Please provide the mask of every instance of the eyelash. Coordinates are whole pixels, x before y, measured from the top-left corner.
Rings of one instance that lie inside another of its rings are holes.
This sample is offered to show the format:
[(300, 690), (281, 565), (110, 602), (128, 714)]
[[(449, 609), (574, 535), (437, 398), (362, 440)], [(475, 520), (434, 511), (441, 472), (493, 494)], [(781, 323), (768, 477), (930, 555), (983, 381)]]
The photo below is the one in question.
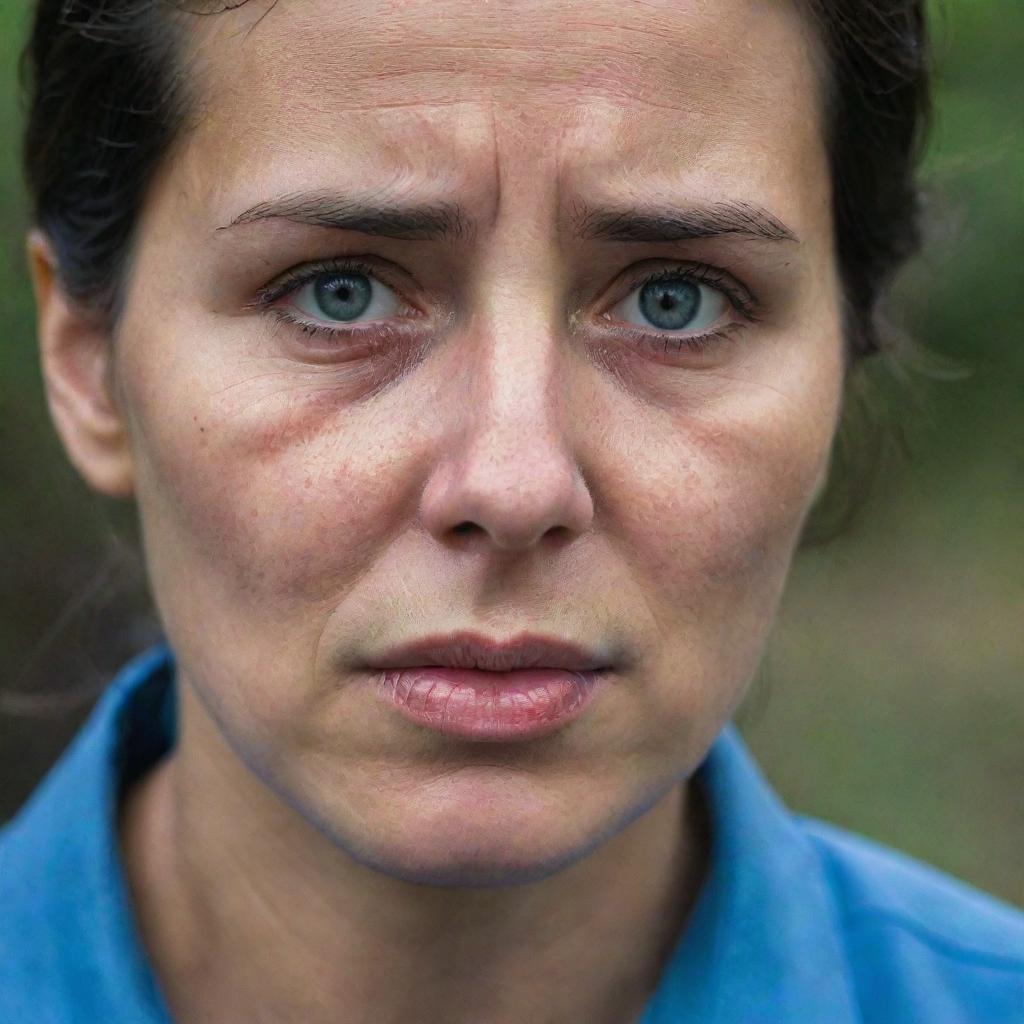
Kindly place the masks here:
[(357, 338), (364, 334), (373, 335), (374, 349), (401, 332), (397, 327), (377, 321), (372, 321), (343, 328), (335, 328), (313, 323), (296, 317), (281, 307), (274, 305), (279, 299), (295, 293), (306, 284), (324, 274), (351, 272), (360, 273), (379, 281), (383, 279), (380, 267), (355, 258), (321, 261), (288, 271), (274, 282), (259, 291), (250, 306), (262, 309), (283, 323), (296, 328), (309, 336), (320, 336), (335, 341), (343, 337)]
[(647, 330), (635, 325), (618, 324), (614, 329), (618, 333), (632, 338), (644, 346), (666, 354), (671, 350), (677, 353), (683, 348), (698, 355), (710, 350), (716, 344), (731, 339), (738, 331), (761, 320), (759, 305), (753, 294), (728, 274), (710, 265), (689, 262), (671, 265), (637, 276), (623, 296), (650, 283), (671, 279), (681, 279), (710, 286), (723, 293), (733, 308), (744, 319), (693, 335), (678, 335), (669, 331), (653, 329)]
[[(743, 319), (689, 337), (655, 329), (648, 331), (634, 325), (618, 324), (613, 330), (651, 348), (667, 353), (672, 345), (676, 353), (684, 348), (699, 354), (728, 339), (737, 331), (761, 320), (758, 303), (752, 294), (729, 275), (710, 265), (695, 263), (678, 263), (637, 277), (623, 296), (652, 282), (676, 278), (710, 286), (721, 292)], [(297, 329), (309, 336), (317, 336), (336, 341), (342, 338), (358, 339), (365, 334), (372, 335), (375, 350), (406, 331), (378, 320), (342, 328), (334, 328), (300, 319), (275, 303), (323, 274), (356, 272), (381, 281), (381, 268), (355, 257), (314, 263), (288, 271), (273, 283), (258, 291), (250, 306), (264, 310), (279, 321)]]

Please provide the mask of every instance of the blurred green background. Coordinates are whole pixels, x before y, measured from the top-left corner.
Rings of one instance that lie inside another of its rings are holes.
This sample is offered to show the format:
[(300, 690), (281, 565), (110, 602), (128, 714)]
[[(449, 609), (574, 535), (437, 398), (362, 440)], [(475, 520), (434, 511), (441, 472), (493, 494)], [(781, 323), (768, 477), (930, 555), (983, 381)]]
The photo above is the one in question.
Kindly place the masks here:
[[(910, 392), (881, 383), (889, 411), (910, 426), (909, 460), (887, 472), (859, 527), (835, 542), (800, 552), (764, 664), (738, 721), (772, 782), (795, 810), (832, 820), (915, 855), (1024, 907), (1024, 64), (1024, 4), (1019, 0), (949, 0), (933, 4), (937, 113), (924, 176), (933, 196), (932, 229), (926, 252), (902, 278), (893, 305), (901, 322), (931, 351), (954, 359), (966, 372), (957, 379), (920, 381)], [(26, 22), (25, 4), (7, 0), (0, 8), (0, 317), (5, 334), (0, 349), (0, 664), (0, 821), (14, 812), (69, 740), (112, 670), (155, 637), (138, 565), (114, 537), (131, 527), (131, 508), (111, 506), (92, 496), (69, 468), (48, 419), (37, 364), (31, 294), (24, 266), (25, 209), (18, 160), (21, 112), (15, 65)]]

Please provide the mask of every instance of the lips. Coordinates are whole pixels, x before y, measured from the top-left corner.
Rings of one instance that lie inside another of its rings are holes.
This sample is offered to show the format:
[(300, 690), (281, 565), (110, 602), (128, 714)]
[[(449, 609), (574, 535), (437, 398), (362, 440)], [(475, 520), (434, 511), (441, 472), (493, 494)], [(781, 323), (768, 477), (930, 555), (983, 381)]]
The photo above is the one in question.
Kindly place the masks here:
[(460, 632), (417, 640), (386, 651), (367, 665), (375, 670), (377, 696), (400, 712), (402, 717), (418, 725), (455, 738), (482, 741), (504, 741), (534, 739), (563, 728), (583, 714), (611, 667), (609, 659), (600, 653), (561, 639), (523, 633), (511, 641), (496, 642), (475, 633)]
[(527, 669), (508, 672), (497, 672), (439, 667), (417, 667), (382, 671), (377, 674), (377, 695), (397, 709), (404, 718), (418, 725), (455, 738), (480, 741), (505, 741), (535, 739), (565, 727), (581, 715), (592, 699), (603, 673), (570, 671), (562, 669)]

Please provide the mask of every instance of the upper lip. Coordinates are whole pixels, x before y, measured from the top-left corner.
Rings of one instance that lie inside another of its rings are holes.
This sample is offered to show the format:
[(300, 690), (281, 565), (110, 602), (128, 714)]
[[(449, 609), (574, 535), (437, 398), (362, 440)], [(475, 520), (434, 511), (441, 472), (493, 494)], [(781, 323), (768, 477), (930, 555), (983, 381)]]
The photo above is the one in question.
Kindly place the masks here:
[(580, 645), (554, 637), (523, 633), (509, 640), (497, 641), (469, 630), (425, 637), (389, 649), (367, 664), (373, 668), (385, 668), (438, 666), (495, 671), (507, 671), (532, 668), (558, 668), (573, 671), (594, 671), (609, 667), (609, 659)]

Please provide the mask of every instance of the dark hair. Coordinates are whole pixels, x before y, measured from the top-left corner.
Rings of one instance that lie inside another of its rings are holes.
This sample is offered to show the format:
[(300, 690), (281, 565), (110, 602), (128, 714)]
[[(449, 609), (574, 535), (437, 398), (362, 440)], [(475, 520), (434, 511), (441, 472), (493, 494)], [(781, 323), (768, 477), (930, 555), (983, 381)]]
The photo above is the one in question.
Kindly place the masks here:
[[(148, 182), (189, 115), (184, 73), (175, 61), (182, 14), (213, 14), (242, 5), (239, 0), (38, 0), (32, 34), (21, 67), (30, 95), (24, 156), (35, 221), (54, 245), (63, 287), (79, 302), (117, 320), (134, 229)], [(802, 0), (817, 26), (825, 59), (824, 90), (825, 129), (832, 181), (836, 259), (844, 296), (844, 321), (849, 366), (876, 352), (894, 349), (898, 335), (884, 331), (878, 307), (896, 271), (920, 245), (919, 204), (915, 173), (929, 118), (929, 62), (923, 0)]]

